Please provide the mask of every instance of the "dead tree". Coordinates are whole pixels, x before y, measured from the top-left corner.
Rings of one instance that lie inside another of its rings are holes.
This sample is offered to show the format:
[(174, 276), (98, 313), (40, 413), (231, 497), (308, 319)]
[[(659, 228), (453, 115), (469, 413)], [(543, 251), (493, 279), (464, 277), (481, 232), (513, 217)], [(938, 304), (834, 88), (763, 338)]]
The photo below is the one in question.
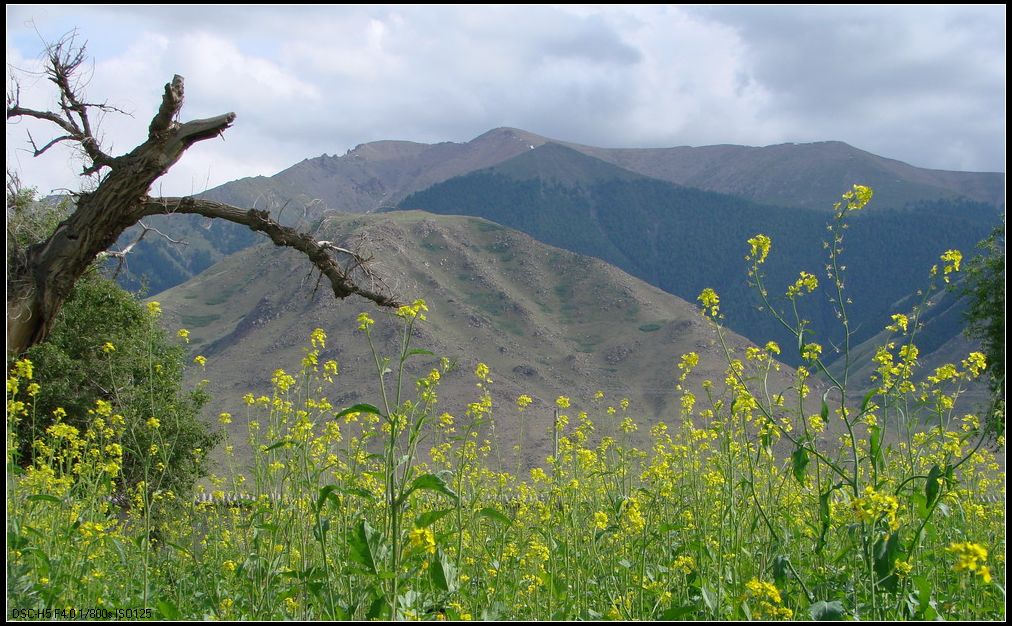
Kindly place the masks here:
[(47, 121), (55, 126), (59, 135), (43, 144), (28, 136), (34, 155), (39, 157), (55, 145), (67, 142), (75, 144), (84, 152), (86, 164), (81, 175), (101, 177), (94, 190), (76, 195), (76, 209), (46, 240), (29, 247), (8, 266), (7, 293), (7, 352), (10, 359), (46, 338), (61, 307), (76, 282), (101, 252), (107, 250), (125, 230), (147, 216), (178, 213), (225, 219), (266, 234), (277, 245), (298, 249), (329, 280), (335, 296), (341, 299), (355, 293), (385, 307), (398, 305), (393, 298), (354, 281), (352, 274), (365, 261), (352, 252), (275, 222), (267, 211), (249, 210), (192, 197), (156, 198), (147, 195), (154, 181), (168, 171), (192, 144), (218, 136), (231, 126), (237, 116), (233, 113), (179, 123), (178, 116), (184, 101), (184, 80), (178, 74), (166, 85), (160, 106), (150, 123), (146, 140), (131, 151), (118, 157), (105, 153), (95, 137), (89, 112), (115, 110), (107, 105), (88, 102), (77, 87), (77, 73), (86, 59), (84, 46), (76, 46), (73, 34), (46, 48), (46, 77), (58, 89), (59, 110), (37, 110), (21, 106), (16, 78), (9, 87), (7, 98), (7, 121), (27, 117)]

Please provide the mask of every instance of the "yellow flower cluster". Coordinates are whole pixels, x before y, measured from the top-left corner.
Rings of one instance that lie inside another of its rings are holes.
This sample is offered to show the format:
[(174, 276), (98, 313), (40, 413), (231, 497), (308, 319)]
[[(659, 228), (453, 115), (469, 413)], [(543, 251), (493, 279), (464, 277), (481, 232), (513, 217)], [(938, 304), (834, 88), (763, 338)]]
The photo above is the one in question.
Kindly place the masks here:
[(711, 288), (705, 288), (696, 299), (703, 305), (704, 313), (716, 318), (719, 311), (719, 297), (715, 291)]
[(885, 520), (891, 530), (897, 530), (900, 525), (897, 515), (899, 504), (898, 500), (893, 496), (876, 491), (872, 486), (868, 484), (865, 488), (863, 496), (855, 499), (852, 503), (855, 516), (859, 521), (874, 523), (880, 520)]
[(398, 308), (396, 315), (404, 319), (416, 319), (424, 321), (426, 319), (424, 313), (429, 310), (424, 300), (420, 299), (414, 301), (411, 305), (405, 305)]
[(941, 260), (945, 262), (945, 265), (943, 271), (943, 279), (945, 283), (949, 283), (950, 279), (949, 274), (959, 271), (962, 258), (962, 253), (958, 250), (954, 250), (950, 249), (940, 256)]
[(950, 545), (946, 550), (957, 557), (957, 562), (954, 566), (954, 570), (958, 572), (963, 571), (976, 572), (985, 583), (990, 583), (992, 579), (989, 567), (983, 564), (986, 562), (988, 554), (986, 549), (978, 544), (967, 542), (957, 542)]
[(761, 581), (753, 577), (746, 585), (749, 597), (757, 601), (757, 605), (753, 610), (753, 618), (762, 619), (791, 619), (794, 611), (784, 606), (778, 589), (773, 583)]
[[(871, 199), (873, 195), (872, 189), (866, 186), (855, 184), (850, 191), (843, 194), (842, 198), (847, 201), (846, 209), (849, 211), (856, 211), (865, 207)], [(836, 208), (839, 209), (839, 203), (837, 203)]]
[(357, 318), (359, 331), (367, 332), (370, 326), (374, 325), (375, 323), (373, 319), (365, 312), (361, 312)]
[(803, 346), (802, 351), (802, 357), (808, 361), (815, 361), (820, 357), (822, 350), (822, 346), (817, 343), (808, 343)]
[(324, 349), (327, 336), (325, 332), (322, 328), (315, 328), (310, 335), (310, 340), (312, 348), (317, 349)]
[(750, 244), (750, 253), (745, 260), (754, 260), (756, 264), (762, 264), (766, 259), (771, 247), (771, 239), (767, 236), (763, 234), (758, 234), (746, 241)]
[(424, 553), (432, 555), (436, 553), (436, 542), (434, 532), (429, 528), (415, 528), (410, 532), (409, 541), (412, 547), (419, 550)]
[(818, 279), (812, 274), (801, 271), (799, 277), (793, 285), (788, 286), (786, 296), (791, 299), (803, 294), (806, 289), (808, 293), (812, 293), (818, 286)]
[(288, 374), (281, 368), (275, 370), (272, 376), (272, 384), (278, 391), (283, 393), (288, 391), (295, 383), (295, 378)]
[(690, 574), (696, 567), (696, 563), (694, 557), (687, 555), (683, 555), (676, 558), (672, 565), (671, 569), (676, 570), (680, 570), (685, 574)]
[(893, 314), (891, 317), (893, 321), (893, 324), (886, 326), (886, 329), (895, 332), (907, 332), (909, 323), (909, 318), (903, 314)]
[(646, 525), (646, 521), (642, 514), (638, 500), (635, 498), (630, 498), (625, 501), (624, 509), (622, 515), (622, 530), (627, 535), (636, 535), (643, 531)]

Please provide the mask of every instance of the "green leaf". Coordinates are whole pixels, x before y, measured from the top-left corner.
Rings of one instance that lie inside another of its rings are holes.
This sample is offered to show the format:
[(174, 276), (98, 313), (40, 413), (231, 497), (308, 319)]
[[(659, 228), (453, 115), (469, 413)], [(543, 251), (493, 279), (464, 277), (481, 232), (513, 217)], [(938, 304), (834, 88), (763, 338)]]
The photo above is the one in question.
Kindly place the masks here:
[(561, 604), (564, 604), (567, 596), (567, 587), (564, 581), (560, 577), (547, 573), (549, 586), (556, 601)]
[(899, 533), (891, 533), (888, 538), (880, 537), (873, 546), (873, 555), (874, 559), (873, 568), (880, 581), (884, 581), (879, 585), (890, 591), (895, 591), (899, 579), (893, 574), (897, 557), (900, 553)]
[(382, 417), (383, 415), (378, 408), (370, 404), (357, 404), (343, 410), (335, 416), (335, 419), (340, 418), (353, 413), (371, 413)]
[(863, 414), (866, 410), (872, 398), (878, 392), (873, 389), (867, 393), (864, 397), (861, 405), (860, 414)]
[(870, 459), (874, 468), (877, 472), (883, 465), (882, 445), (882, 428), (876, 425), (871, 425), (868, 429), (870, 433)]
[(375, 575), (377, 572), (375, 558), (375, 547), (377, 540), (377, 533), (365, 520), (361, 520), (349, 538), (349, 558), (354, 561), (363, 565)]
[(934, 504), (938, 497), (940, 492), (940, 483), (939, 479), (943, 474), (943, 469), (936, 464), (930, 469), (925, 486), (925, 494), (927, 501), (927, 505), (929, 509)]
[(184, 619), (178, 609), (174, 604), (167, 600), (162, 599), (156, 602), (156, 607), (162, 618), (170, 620), (179, 620)]
[(433, 559), (429, 564), (428, 572), (430, 581), (434, 587), (440, 591), (454, 593), (457, 589), (457, 575), (455, 566), (452, 562), (441, 549), (437, 549), (437, 558)]
[(683, 621), (685, 617), (689, 616), (698, 610), (696, 606), (690, 605), (684, 605), (686, 606), (675, 607), (671, 607), (661, 614), (660, 619), (662, 621)]
[(320, 489), (318, 498), (316, 504), (315, 509), (317, 512), (321, 511), (324, 504), (327, 500), (333, 501), (334, 506), (339, 506), (339, 500), (337, 494), (334, 492), (338, 490), (338, 485), (326, 485)]
[(341, 606), (335, 604), (330, 607), (330, 613), (326, 620), (327, 621), (349, 621), (351, 618), (350, 614)]
[(430, 511), (416, 517), (414, 524), (415, 528), (425, 528), (431, 525), (448, 514), (454, 511), (454, 509), (446, 509), (442, 510)]
[(45, 494), (35, 494), (27, 497), (27, 501), (40, 501), (49, 502), (57, 504), (61, 504), (64, 502), (58, 498), (51, 495)]
[(184, 547), (172, 542), (166, 541), (166, 544), (187, 557), (194, 558), (190, 550)]
[(788, 556), (780, 555), (774, 559), (773, 568), (774, 580), (777, 587), (784, 588), (788, 580), (788, 575), (790, 571), (790, 560)]
[(513, 522), (513, 520), (493, 507), (487, 507), (480, 510), (477, 514), (480, 516), (505, 526), (510, 526)]
[(830, 516), (830, 506), (829, 501), (834, 488), (830, 488), (824, 493), (819, 496), (819, 512), (821, 528), (820, 529), (820, 534), (815, 551), (816, 553), (820, 553), (826, 544), (825, 538), (830, 526), (831, 519)]
[(23, 550), (28, 544), (28, 540), (22, 535), (20, 535), (9, 531), (7, 538), (8, 546), (8, 550)]
[(440, 476), (431, 473), (417, 477), (412, 483), (405, 495), (409, 495), (417, 490), (426, 490), (435, 491), (451, 498), (456, 502), (458, 497)]
[(794, 476), (799, 483), (799, 484), (804, 485), (805, 481), (806, 470), (809, 463), (809, 455), (807, 449), (800, 445), (799, 445), (792, 454), (792, 468)]
[(327, 532), (329, 531), (330, 525), (330, 519), (323, 519), (319, 526), (314, 525), (313, 530), (314, 538), (321, 542), (325, 541)]
[(282, 447), (292, 442), (287, 438), (285, 438), (274, 443), (267, 447), (264, 451), (267, 452)]
[(370, 621), (375, 620), (387, 620), (390, 616), (390, 606), (383, 595), (373, 588), (373, 593), (375, 594), (375, 598), (365, 615), (365, 619)]
[(932, 594), (932, 586), (928, 578), (923, 575), (916, 575), (911, 577), (913, 585), (917, 592), (918, 606), (918, 613), (924, 616), (930, 605)]
[(347, 495), (352, 495), (360, 497), (370, 501), (375, 501), (376, 497), (373, 493), (361, 487), (338, 487), (338, 491)]
[(705, 586), (701, 586), (701, 592), (702, 598), (706, 607), (712, 612), (715, 612), (716, 604), (712, 592)]
[(842, 621), (844, 618), (844, 609), (840, 601), (835, 601), (829, 602), (823, 601), (819, 601), (812, 604), (809, 608), (811, 618), (816, 621)]
[(420, 355), (433, 356), (434, 354), (433, 352), (428, 350), (415, 348), (410, 350), (404, 355), (404, 359), (416, 355)]
[(827, 391), (823, 396), (821, 401), (821, 405), (820, 414), (823, 422), (828, 424), (829, 412), (829, 408), (827, 403), (826, 398), (829, 392)]

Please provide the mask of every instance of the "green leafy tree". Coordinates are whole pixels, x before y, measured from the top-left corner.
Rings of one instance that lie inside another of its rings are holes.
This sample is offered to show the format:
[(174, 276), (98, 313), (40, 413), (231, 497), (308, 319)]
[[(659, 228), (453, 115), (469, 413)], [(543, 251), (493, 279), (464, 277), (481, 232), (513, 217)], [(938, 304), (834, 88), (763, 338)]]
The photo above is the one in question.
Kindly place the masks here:
[[(56, 319), (48, 340), (31, 348), (25, 355), (32, 363), (38, 388), (34, 395), (32, 416), (17, 425), (18, 455), (22, 466), (33, 462), (34, 444), (57, 419), (84, 432), (93, 418), (97, 400), (107, 401), (126, 422), (122, 481), (124, 490), (144, 480), (150, 487), (185, 492), (197, 478), (205, 474), (206, 456), (220, 438), (199, 420), (199, 413), (208, 398), (202, 389), (187, 392), (182, 389), (184, 347), (160, 328), (154, 306), (149, 311), (132, 295), (104, 277), (93, 267), (75, 286)], [(23, 188), (15, 177), (7, 176), (8, 258), (47, 238), (68, 210), (64, 204), (39, 201), (34, 188)], [(157, 429), (148, 425), (151, 418), (158, 420)]]
[(1000, 406), (990, 414), (987, 426), (991, 435), (996, 436), (1004, 432), (1005, 361), (1005, 255), (1004, 224), (995, 228), (987, 239), (977, 245), (983, 252), (968, 263), (966, 270), (967, 276), (962, 291), (969, 298), (967, 335), (981, 341), (987, 358), (992, 392), (999, 398)]
[[(38, 422), (24, 424), (21, 442), (33, 442), (53, 420), (54, 411), (61, 408), (67, 414), (62, 420), (85, 431), (97, 399), (108, 401), (126, 420), (123, 472), (124, 487), (131, 487), (144, 479), (152, 488), (168, 489), (184, 494), (196, 479), (206, 474), (206, 454), (217, 444), (221, 433), (212, 432), (198, 417), (208, 397), (201, 388), (188, 392), (182, 388), (184, 349), (161, 328), (156, 315), (112, 281), (92, 273), (80, 280), (61, 311), (48, 341), (31, 348), (25, 356), (33, 362), (40, 390), (34, 404)], [(151, 418), (157, 419), (158, 427), (148, 425)], [(26, 448), (24, 459), (31, 457)], [(151, 476), (159, 477), (156, 485)]]

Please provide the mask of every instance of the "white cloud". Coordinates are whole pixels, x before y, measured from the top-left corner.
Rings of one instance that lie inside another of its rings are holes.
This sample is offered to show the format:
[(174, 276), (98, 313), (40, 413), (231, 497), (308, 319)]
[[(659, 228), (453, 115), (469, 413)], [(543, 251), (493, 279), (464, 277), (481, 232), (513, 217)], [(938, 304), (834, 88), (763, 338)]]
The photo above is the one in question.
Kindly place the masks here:
[[(106, 141), (120, 151), (142, 140), (164, 84), (176, 72), (188, 79), (184, 120), (235, 111), (239, 120), (223, 139), (195, 145), (162, 183), (166, 193), (187, 193), (243, 176), (270, 175), (308, 156), (333, 153), (370, 140), (463, 141), (495, 126), (511, 125), (565, 140), (608, 146), (651, 146), (726, 143), (760, 144), (838, 139), (883, 155), (930, 167), (992, 170), (1004, 168), (1004, 8), (754, 7), (555, 7), (533, 6), (453, 7), (23, 7), (8, 8), (8, 60), (22, 64), (38, 53), (39, 33), (51, 40), (75, 24), (97, 58), (88, 93), (134, 113), (134, 118), (107, 117), (102, 123)], [(8, 161), (15, 157), (29, 181), (44, 187), (74, 185), (63, 155), (53, 154), (35, 162), (11, 148), (23, 145), (25, 125), (8, 125)]]

